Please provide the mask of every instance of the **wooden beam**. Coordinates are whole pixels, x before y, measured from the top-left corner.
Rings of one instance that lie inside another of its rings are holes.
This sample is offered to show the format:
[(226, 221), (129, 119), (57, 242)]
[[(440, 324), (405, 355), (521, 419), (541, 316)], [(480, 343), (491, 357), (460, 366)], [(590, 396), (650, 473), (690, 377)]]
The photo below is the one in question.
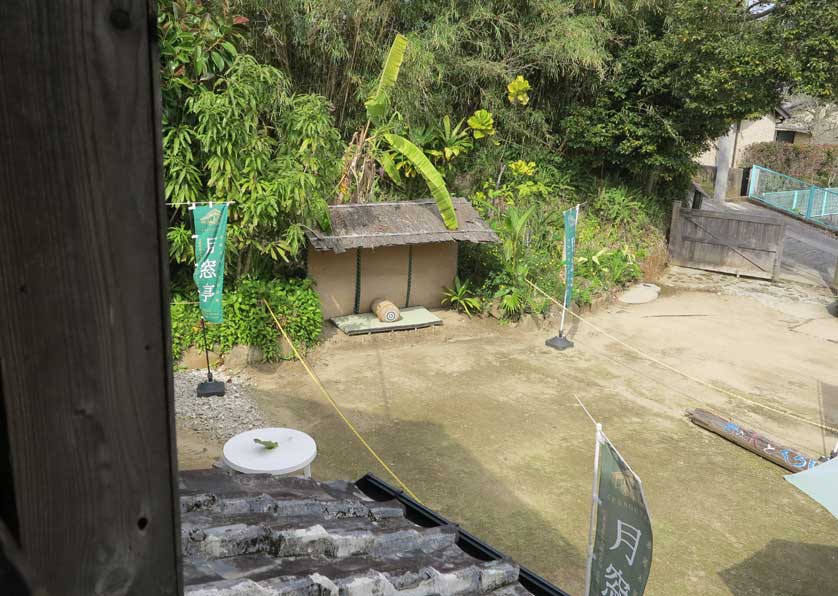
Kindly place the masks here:
[(17, 538), (21, 553), (37, 580), (52, 594), (175, 594), (181, 591), (172, 379), (168, 318), (168, 285), (161, 171), (160, 110), (154, 3), (143, 0), (39, 2), (35, 0), (4, 0), (0, 5), (4, 33), (0, 37), (0, 196), (2, 200), (0, 223), (0, 385), (6, 423), (15, 496)]
[(743, 427), (734, 421), (723, 418), (703, 409), (695, 409), (686, 413), (693, 423), (714, 433), (792, 472), (797, 472), (809, 469), (818, 464), (817, 460), (794, 449), (782, 445), (779, 441)]

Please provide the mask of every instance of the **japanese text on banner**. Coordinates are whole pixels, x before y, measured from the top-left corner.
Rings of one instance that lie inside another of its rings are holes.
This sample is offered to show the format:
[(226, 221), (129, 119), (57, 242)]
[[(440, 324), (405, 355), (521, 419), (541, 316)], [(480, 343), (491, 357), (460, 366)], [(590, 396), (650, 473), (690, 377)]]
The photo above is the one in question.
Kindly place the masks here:
[(222, 304), (227, 217), (228, 213), (228, 205), (223, 203), (215, 206), (196, 206), (193, 212), (195, 224), (195, 269), (193, 277), (198, 290), (200, 307), (202, 315), (207, 322), (216, 323), (223, 323)]
[(598, 438), (601, 448), (596, 516), (596, 529), (591, 563), (590, 584), (588, 594), (592, 596), (642, 596), (650, 571), (652, 559), (652, 533), (650, 519), (640, 481), (604, 435), (600, 434)]

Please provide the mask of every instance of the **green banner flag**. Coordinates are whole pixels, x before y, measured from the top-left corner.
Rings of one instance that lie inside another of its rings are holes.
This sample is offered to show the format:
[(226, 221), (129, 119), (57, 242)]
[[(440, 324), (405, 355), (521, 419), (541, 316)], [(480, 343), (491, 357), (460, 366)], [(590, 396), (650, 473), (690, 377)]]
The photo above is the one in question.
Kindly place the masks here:
[(587, 586), (589, 596), (643, 596), (652, 561), (652, 530), (647, 507), (640, 480), (597, 425), (597, 459), (598, 478), (595, 482), (594, 507), (596, 520), (594, 541), (589, 553)]
[(216, 323), (223, 323), (222, 300), (225, 255), (226, 227), (228, 212), (228, 205), (224, 203), (212, 206), (196, 206), (193, 211), (195, 231), (195, 259), (196, 263), (193, 278), (198, 289), (200, 307), (202, 315), (207, 322)]
[(566, 275), (565, 278), (565, 285), (564, 306), (569, 308), (571, 301), (574, 276), (574, 266), (575, 244), (576, 230), (579, 208), (578, 204), (577, 206), (564, 212), (564, 255)]

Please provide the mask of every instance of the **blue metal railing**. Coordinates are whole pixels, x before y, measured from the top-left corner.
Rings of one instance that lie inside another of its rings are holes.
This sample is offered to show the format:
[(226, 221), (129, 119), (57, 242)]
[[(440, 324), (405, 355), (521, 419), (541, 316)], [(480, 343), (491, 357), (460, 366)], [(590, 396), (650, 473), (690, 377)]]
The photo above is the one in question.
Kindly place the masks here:
[(750, 173), (748, 193), (749, 197), (777, 209), (788, 212), (824, 227), (838, 231), (838, 188), (823, 188), (761, 166), (753, 165)]

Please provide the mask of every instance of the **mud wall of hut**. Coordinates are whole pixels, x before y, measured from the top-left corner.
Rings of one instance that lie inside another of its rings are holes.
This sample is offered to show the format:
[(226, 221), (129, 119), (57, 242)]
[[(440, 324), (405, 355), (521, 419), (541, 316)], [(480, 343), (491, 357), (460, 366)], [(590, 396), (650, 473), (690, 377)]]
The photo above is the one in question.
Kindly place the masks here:
[[(369, 312), (370, 303), (377, 298), (389, 299), (401, 308), (408, 306), (440, 307), (443, 288), (451, 285), (457, 269), (457, 242), (446, 242), (387, 247), (354, 249), (338, 253), (308, 249), (308, 274), (315, 282), (320, 298), (324, 319), (354, 313), (357, 305), (359, 313)], [(360, 276), (358, 270), (360, 250)]]

